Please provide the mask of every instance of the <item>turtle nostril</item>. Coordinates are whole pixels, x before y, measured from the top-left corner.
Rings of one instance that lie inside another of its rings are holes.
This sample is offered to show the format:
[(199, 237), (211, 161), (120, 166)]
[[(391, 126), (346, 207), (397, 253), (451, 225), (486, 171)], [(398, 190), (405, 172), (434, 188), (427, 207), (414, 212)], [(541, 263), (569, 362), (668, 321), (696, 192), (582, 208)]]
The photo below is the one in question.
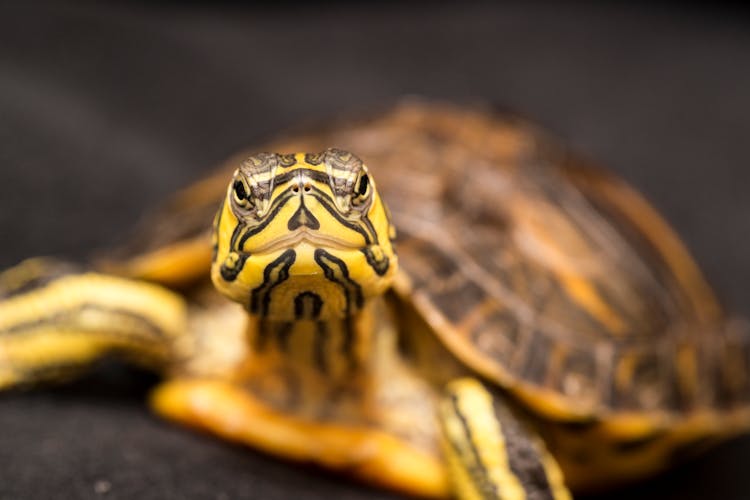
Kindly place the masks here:
[(305, 184), (304, 187), (304, 191), (309, 193), (311, 190), (311, 185), (309, 184)]
[(299, 193), (300, 189), (298, 185), (296, 185), (292, 187), (292, 191), (295, 193)]

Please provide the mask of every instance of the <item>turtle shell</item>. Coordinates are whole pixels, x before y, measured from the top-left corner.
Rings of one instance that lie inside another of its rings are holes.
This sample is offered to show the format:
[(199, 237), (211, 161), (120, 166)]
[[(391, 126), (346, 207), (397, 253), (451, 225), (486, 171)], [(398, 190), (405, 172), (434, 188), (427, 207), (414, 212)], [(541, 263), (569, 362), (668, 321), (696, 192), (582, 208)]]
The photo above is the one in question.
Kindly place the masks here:
[[(353, 151), (369, 165), (398, 230), (397, 247), (402, 271), (394, 287), (400, 299), (411, 302), (449, 350), (471, 369), (504, 387), (544, 417), (578, 420), (628, 415), (627, 426), (637, 425), (639, 418), (670, 420), (687, 415), (712, 415), (745, 408), (750, 397), (750, 342), (746, 332), (733, 327), (683, 244), (651, 206), (621, 180), (591, 166), (529, 122), (509, 114), (409, 100), (387, 112), (355, 122), (342, 122), (263, 145), (253, 151), (317, 151), (333, 146)], [(129, 263), (127, 273), (168, 282), (183, 282), (206, 273), (209, 257), (205, 240), (209, 218), (221, 199), (229, 173), (246, 153), (231, 159), (218, 174), (183, 192), (151, 222), (127, 253), (140, 255)]]

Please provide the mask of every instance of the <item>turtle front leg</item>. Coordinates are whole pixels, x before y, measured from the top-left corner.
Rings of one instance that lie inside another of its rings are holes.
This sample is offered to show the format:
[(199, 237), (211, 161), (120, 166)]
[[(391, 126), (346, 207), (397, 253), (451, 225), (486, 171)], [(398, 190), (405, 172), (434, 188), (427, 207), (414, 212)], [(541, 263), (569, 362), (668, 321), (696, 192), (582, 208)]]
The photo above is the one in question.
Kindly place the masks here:
[(210, 432), (228, 440), (245, 444), (270, 454), (296, 461), (314, 464), (352, 476), (369, 483), (426, 498), (446, 498), (449, 494), (447, 476), (439, 458), (419, 448), (380, 425), (366, 425), (361, 422), (338, 422), (331, 420), (311, 420), (273, 408), (253, 395), (245, 386), (225, 380), (202, 378), (184, 378), (163, 382), (151, 395), (151, 407), (162, 416), (188, 426)]
[(178, 355), (176, 347), (187, 329), (187, 307), (182, 297), (158, 285), (82, 270), (70, 264), (52, 259), (34, 258), (0, 273), (0, 390), (68, 379), (78, 374), (106, 355), (115, 354), (159, 372), (168, 371)]
[(456, 494), (460, 499), (500, 499), (504, 500), (539, 499), (550, 499), (561, 500), (572, 498), (564, 483), (562, 473), (556, 461), (547, 451), (541, 439), (527, 426), (515, 416), (499, 394), (490, 392), (481, 382), (472, 378), (461, 378), (448, 384), (446, 394), (439, 407), (444, 452)]

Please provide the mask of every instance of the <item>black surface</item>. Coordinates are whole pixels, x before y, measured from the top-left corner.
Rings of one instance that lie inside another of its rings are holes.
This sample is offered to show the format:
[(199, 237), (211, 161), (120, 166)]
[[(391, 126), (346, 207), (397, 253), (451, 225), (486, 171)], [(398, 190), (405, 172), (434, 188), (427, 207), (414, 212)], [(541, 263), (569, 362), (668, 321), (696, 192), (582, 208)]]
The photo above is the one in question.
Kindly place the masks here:
[[(505, 104), (541, 121), (578, 148), (613, 169), (643, 190), (678, 228), (719, 290), (734, 308), (750, 316), (750, 196), (750, 17), (743, 11), (678, 6), (567, 4), (475, 4), (297, 5), (249, 10), (237, 5), (18, 3), (0, 4), (0, 266), (5, 267), (28, 255), (55, 254), (81, 259), (93, 249), (117, 242), (143, 212), (232, 152), (286, 127), (317, 118), (380, 106), (405, 93)], [(384, 494), (168, 425), (149, 414), (142, 402), (153, 378), (112, 366), (63, 390), (0, 396), (0, 499), (72, 498), (386, 498)], [(729, 444), (662, 477), (620, 493), (619, 498), (747, 498), (749, 491), (750, 438)]]

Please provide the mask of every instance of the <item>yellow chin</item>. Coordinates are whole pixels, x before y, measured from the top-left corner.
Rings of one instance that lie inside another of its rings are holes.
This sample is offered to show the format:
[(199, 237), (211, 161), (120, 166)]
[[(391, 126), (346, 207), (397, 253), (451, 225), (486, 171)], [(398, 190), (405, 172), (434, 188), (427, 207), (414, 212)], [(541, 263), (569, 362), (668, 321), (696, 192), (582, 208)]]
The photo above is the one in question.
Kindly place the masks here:
[[(270, 252), (252, 255), (245, 261), (241, 271), (233, 281), (223, 280), (218, 266), (214, 266), (212, 277), (218, 289), (231, 298), (245, 305), (250, 312), (276, 320), (327, 319), (346, 316), (355, 313), (368, 298), (382, 293), (389, 287), (396, 269), (396, 257), (379, 247), (371, 247), (367, 249), (348, 249), (320, 246), (304, 241), (291, 247), (283, 248)], [(387, 261), (387, 267), (377, 266)]]

